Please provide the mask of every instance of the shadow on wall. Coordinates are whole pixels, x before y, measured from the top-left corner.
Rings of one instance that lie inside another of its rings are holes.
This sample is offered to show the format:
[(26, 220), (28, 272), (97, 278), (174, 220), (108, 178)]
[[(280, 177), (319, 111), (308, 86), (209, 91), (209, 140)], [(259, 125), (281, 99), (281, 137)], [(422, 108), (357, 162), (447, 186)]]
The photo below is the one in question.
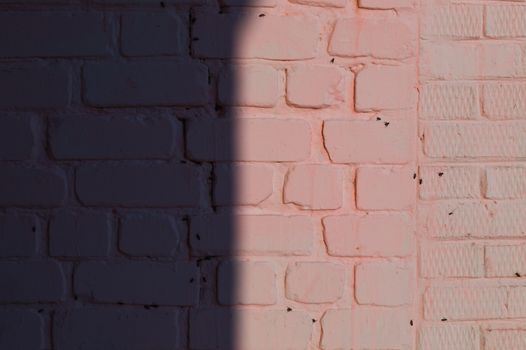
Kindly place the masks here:
[(53, 5), (21, 0), (0, 0), (0, 32), (0, 349), (98, 350), (103, 349), (234, 349), (234, 315), (229, 306), (235, 298), (236, 273), (228, 258), (233, 254), (234, 222), (229, 210), (236, 201), (236, 178), (231, 162), (236, 159), (233, 140), (236, 114), (227, 106), (235, 103), (236, 72), (228, 68), (248, 0), (168, 0), (57, 0)]

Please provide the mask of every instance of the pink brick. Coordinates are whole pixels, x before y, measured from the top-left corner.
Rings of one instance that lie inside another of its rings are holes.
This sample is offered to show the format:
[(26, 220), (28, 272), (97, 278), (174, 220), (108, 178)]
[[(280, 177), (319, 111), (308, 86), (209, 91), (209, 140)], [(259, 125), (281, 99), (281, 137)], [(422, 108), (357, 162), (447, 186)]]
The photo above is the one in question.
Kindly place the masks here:
[(450, 321), (504, 318), (507, 314), (507, 287), (502, 287), (470, 286), (467, 285), (463, 287), (453, 287), (445, 286), (428, 288), (424, 294), (424, 315), (426, 320), (440, 320), (445, 319)]
[(484, 277), (484, 246), (473, 243), (450, 242), (452, 243), (438, 243), (424, 244), (420, 250), (420, 275), (425, 278), (465, 277)]
[(414, 171), (408, 167), (360, 167), (357, 172), (356, 187), (357, 205), (359, 209), (370, 210), (394, 209), (399, 210), (411, 208), (415, 202), (415, 194), (416, 182), (413, 178)]
[(419, 175), (422, 180), (421, 186), (419, 186), (421, 199), (430, 200), (454, 198), (464, 198), (468, 199), (481, 197), (481, 181), (479, 168), (475, 167), (464, 167), (456, 166), (452, 167), (442, 166), (428, 166), (420, 168)]
[(407, 309), (393, 308), (367, 307), (357, 307), (353, 309), (330, 309), (325, 312), (322, 319), (322, 333), (321, 348), (325, 350), (352, 349), (394, 349), (409, 348), (413, 341), (412, 331), (409, 321), (411, 317)]
[(346, 3), (346, 0), (289, 0), (293, 3), (297, 3), (298, 4), (311, 6), (326, 7), (333, 7), (340, 8), (345, 7)]
[(369, 213), (368, 215), (362, 216), (355, 215), (345, 216), (330, 216), (323, 219), (325, 242), (327, 246), (328, 253), (333, 256), (408, 256), (414, 251), (414, 229), (413, 220), (409, 215), (401, 213)]
[[(272, 168), (267, 165), (236, 163), (238, 164), (219, 164), (214, 169), (215, 180), (214, 189), (214, 203), (217, 205), (258, 205), (270, 196), (271, 196), (274, 190), (273, 179), (274, 172)], [(232, 181), (235, 177), (236, 187), (234, 194), (232, 190)]]
[(478, 5), (464, 4), (434, 5), (430, 2), (424, 9), (425, 13), (422, 22), (422, 37), (427, 38), (439, 37), (442, 38), (463, 39), (478, 38), (482, 36), (483, 28), (483, 6)]
[[(408, 162), (413, 158), (414, 152), (414, 138), (415, 130), (412, 122), (403, 120), (392, 120), (384, 118), (386, 120), (378, 121), (364, 121), (330, 120), (325, 122), (323, 129), (324, 143), (333, 162), (342, 163), (379, 163), (384, 164), (388, 163), (399, 164), (403, 164)], [(386, 127), (385, 123), (389, 123)]]
[(526, 95), (526, 84), (522, 83), (512, 83), (500, 82), (498, 83), (488, 83), (483, 86), (483, 111), (485, 115), (492, 119), (496, 119), (500, 120), (507, 119), (526, 119), (526, 102), (523, 97)]
[(407, 66), (381, 66), (371, 65), (359, 72), (356, 77), (355, 84), (355, 107), (357, 111), (388, 110), (410, 108), (415, 104), (416, 98), (416, 71), (413, 67)]
[(273, 107), (282, 93), (283, 85), (278, 71), (270, 66), (254, 64), (244, 65), (231, 66), (222, 70), (219, 76), (218, 94), (219, 102), (225, 105), (243, 106), (264, 107)]
[(284, 202), (298, 205), (303, 209), (338, 209), (342, 204), (343, 176), (342, 169), (333, 166), (327, 165), (307, 164), (309, 165), (298, 165), (294, 167), (287, 173), (284, 190)]
[(509, 311), (509, 318), (522, 318), (526, 317), (526, 287), (522, 286), (518, 286), (516, 287), (514, 286), (509, 288), (509, 297), (507, 306)]
[(358, 264), (355, 271), (355, 298), (359, 304), (381, 305), (388, 306), (396, 306), (407, 305), (411, 303), (413, 299), (413, 295), (415, 276), (414, 270), (408, 266), (399, 263), (382, 261), (376, 262), (366, 262)]
[(496, 38), (515, 37), (526, 37), (526, 23), (524, 19), (526, 16), (526, 6), (519, 6), (508, 4), (501, 4), (493, 6), (486, 6), (485, 34), (490, 37)]
[(418, 350), (481, 350), (480, 346), (481, 342), (480, 337), (480, 331), (478, 327), (473, 325), (445, 324), (426, 324), (420, 330), (418, 340)]
[(520, 244), (513, 245), (487, 245), (485, 249), (485, 255), (486, 277), (519, 277), (526, 276), (526, 262), (525, 258), (526, 254), (526, 245)]
[(271, 305), (276, 303), (276, 274), (274, 264), (269, 262), (231, 261), (225, 261), (220, 264), (218, 270), (218, 299), (221, 304), (228, 305), (240, 304), (251, 305)]
[(354, 57), (365, 56), (372, 56), (378, 58), (385, 58), (400, 59), (409, 57), (414, 55), (416, 51), (416, 37), (414, 32), (404, 22), (400, 20), (365, 18), (344, 18), (337, 21), (330, 40), (329, 51), (330, 55)]
[(414, 0), (358, 0), (358, 5), (360, 8), (373, 9), (386, 9), (405, 8), (409, 8), (414, 6), (415, 2)]
[(470, 83), (449, 83), (436, 83), (426, 84), (420, 87), (420, 116), (422, 119), (443, 120), (450, 120), (473, 119), (480, 115), (480, 108), (479, 89), (476, 84)]
[(299, 65), (287, 70), (287, 101), (294, 106), (313, 108), (324, 108), (341, 103), (345, 100), (346, 92), (346, 86), (343, 71), (336, 67), (332, 66), (310, 65)]
[(517, 350), (526, 348), (526, 331), (521, 329), (496, 329), (492, 330), (488, 330), (484, 335), (484, 340), (485, 346), (484, 350), (503, 350), (501, 349)]
[(486, 169), (486, 197), (493, 199), (517, 199), (526, 197), (526, 167), (494, 167)]
[(286, 288), (286, 297), (292, 300), (305, 303), (330, 303), (335, 302), (343, 296), (344, 288), (346, 283), (345, 270), (343, 265), (326, 262), (298, 262), (290, 265), (287, 269), (285, 286)]

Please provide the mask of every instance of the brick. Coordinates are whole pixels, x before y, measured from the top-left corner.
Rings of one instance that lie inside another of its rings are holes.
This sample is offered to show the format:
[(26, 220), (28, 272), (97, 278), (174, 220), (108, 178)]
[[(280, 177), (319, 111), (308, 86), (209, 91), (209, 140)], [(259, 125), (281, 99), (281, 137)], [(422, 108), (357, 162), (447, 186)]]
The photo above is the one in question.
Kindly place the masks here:
[(112, 230), (112, 224), (110, 216), (105, 213), (89, 212), (76, 212), (64, 210), (54, 214), (50, 221), (49, 234), (49, 250), (51, 256), (70, 257), (102, 257), (108, 255)]
[[(233, 311), (226, 308), (197, 308), (190, 310), (190, 348), (195, 349), (223, 349), (230, 348), (234, 342), (231, 327), (234, 323), (238, 325), (237, 334), (243, 334), (243, 337), (236, 337), (235, 344), (242, 349), (248, 349), (261, 350), (265, 349), (288, 350), (299, 350), (308, 348), (311, 337), (312, 327), (311, 317), (303, 311), (288, 312), (284, 310), (260, 310), (242, 309)], [(203, 338), (203, 332), (207, 329), (214, 329), (207, 336)]]
[(78, 168), (76, 176), (76, 193), (83, 204), (89, 206), (154, 207), (189, 207), (198, 206), (201, 188), (199, 169), (191, 165), (125, 164), (127, 165), (104, 165), (92, 166), (88, 165)]
[(315, 233), (312, 220), (309, 216), (252, 215), (244, 215), (236, 216), (223, 214), (221, 215), (204, 215), (191, 218), (190, 225), (190, 244), (194, 253), (204, 255), (275, 255), (294, 256), (308, 255), (312, 252)]
[(419, 175), (423, 182), (419, 187), (420, 198), (426, 200), (430, 200), (456, 198), (463, 198), (468, 199), (481, 197), (481, 186), (480, 171), (477, 167), (449, 166), (428, 166), (424, 167), (420, 167)]
[(130, 63), (116, 62), (92, 63), (86, 64), (83, 71), (84, 83), (84, 100), (88, 105), (97, 107), (142, 106), (199, 106), (205, 104), (208, 100), (208, 76), (207, 67), (201, 63), (193, 62), (186, 63), (175, 61), (135, 61)]
[(188, 46), (187, 41), (188, 34), (187, 25), (179, 16), (168, 13), (134, 13), (130, 14), (124, 14), (121, 19), (121, 49), (124, 55), (129, 56), (177, 55), (183, 54)]
[(62, 118), (53, 120), (50, 129), (50, 146), (54, 157), (60, 159), (145, 159), (168, 158), (172, 157), (176, 148), (180, 148), (182, 141), (182, 128), (178, 121), (174, 119), (150, 117), (128, 118), (121, 117), (115, 118), (103, 118), (97, 116), (93, 118)]
[(43, 337), (44, 331), (41, 317), (36, 313), (30, 310), (25, 310), (18, 309), (14, 310), (4, 310), (0, 311), (0, 328), (2, 331), (0, 334), (0, 347), (7, 349), (39, 349), (43, 348)]
[(474, 119), (480, 115), (480, 105), (479, 90), (477, 85), (468, 83), (451, 83), (436, 83), (426, 84), (420, 87), (420, 115), (422, 119), (441, 120), (453, 120)]
[(517, 330), (510, 329), (508, 330), (492, 330), (485, 333), (484, 338), (485, 350), (517, 349), (521, 349), (526, 347), (526, 331), (517, 329)]
[(515, 287), (511, 287), (509, 291), (509, 297), (507, 307), (509, 311), (509, 318), (522, 318), (526, 316), (526, 287), (520, 286)]
[[(414, 127), (412, 122), (401, 120), (386, 120), (380, 121), (363, 121), (329, 120), (324, 122), (323, 132), (324, 140), (324, 144), (332, 161), (338, 163), (379, 163), (384, 164), (388, 163), (399, 164), (403, 164), (408, 162), (414, 157), (414, 143), (413, 141), (415, 133)], [(389, 126), (384, 126), (387, 121)]]
[(410, 8), (414, 6), (414, 0), (358, 0), (358, 5), (360, 8), (373, 9), (385, 9), (406, 8)]
[(345, 7), (346, 3), (346, 0), (289, 0), (293, 3), (310, 6), (327, 7), (332, 7), (341, 8)]
[(277, 0), (255, 0), (247, 2), (246, 0), (220, 0), (221, 5), (230, 6), (251, 7), (275, 7), (277, 4)]
[(429, 123), (424, 126), (424, 151), (427, 156), (434, 158), (451, 158), (492, 157), (507, 158), (522, 157), (526, 156), (526, 139), (524, 135), (526, 132), (526, 124), (518, 123), (495, 123), (473, 122), (474, 123), (452, 124), (447, 124)]
[(59, 108), (68, 106), (70, 102), (70, 89), (71, 81), (70, 70), (67, 66), (60, 64), (51, 64), (47, 65), (39, 64), (8, 65), (2, 64), (0, 67), (0, 93), (3, 97), (0, 100), (0, 108)]
[(62, 205), (66, 196), (66, 180), (64, 172), (60, 169), (55, 167), (45, 168), (33, 166), (17, 165), (0, 165), (0, 183), (3, 184), (0, 188), (0, 206), (42, 207), (53, 207)]
[(65, 289), (65, 281), (61, 266), (56, 262), (48, 260), (42, 260), (40, 261), (31, 261), (23, 262), (5, 261), (0, 263), (0, 276), (2, 276), (2, 284), (0, 284), (0, 303), (24, 303), (47, 302), (58, 302), (63, 300)]
[(287, 102), (293, 106), (309, 108), (324, 108), (339, 104), (345, 101), (346, 87), (344, 76), (342, 71), (338, 68), (333, 66), (311, 65), (297, 65), (287, 70)]
[(0, 33), (4, 33), (0, 38), (0, 56), (5, 57), (56, 57), (79, 56), (101, 56), (109, 54), (111, 32), (101, 13), (43, 12), (34, 12), (4, 13), (0, 15)]
[(249, 261), (224, 261), (219, 265), (218, 272), (218, 299), (221, 305), (233, 305), (237, 304), (250, 305), (271, 305), (275, 304), (277, 299), (276, 290), (276, 274), (273, 262)]
[(426, 320), (440, 320), (444, 318), (451, 321), (458, 320), (476, 320), (502, 318), (507, 316), (507, 289), (503, 287), (469, 286), (463, 287), (450, 287), (446, 286), (440, 287), (429, 287), (424, 294), (424, 316)]
[(119, 229), (119, 250), (128, 255), (135, 256), (160, 256), (165, 257), (174, 256), (178, 253), (182, 238), (186, 233), (182, 223), (178, 223), (172, 216), (161, 214), (138, 213), (136, 214), (129, 214), (121, 218)]
[(456, 243), (440, 243), (426, 244), (421, 247), (420, 254), (420, 275), (425, 278), (465, 277), (484, 277), (484, 246), (473, 243)]
[(82, 262), (76, 269), (74, 279), (74, 287), (76, 295), (87, 298), (92, 301), (107, 303), (146, 304), (171, 305), (193, 305), (197, 303), (199, 295), (198, 269), (194, 263), (187, 262), (167, 263), (161, 263), (141, 261), (129, 261), (112, 263), (98, 262)]
[(330, 309), (326, 311), (322, 318), (322, 333), (321, 348), (325, 350), (349, 349), (353, 348), (366, 349), (379, 349), (410, 348), (413, 342), (411, 327), (409, 323), (410, 317), (409, 313), (406, 309), (394, 308), (368, 307), (357, 307), (351, 310), (342, 308), (338, 309)]
[(9, 115), (0, 117), (0, 160), (22, 160), (31, 159), (35, 152), (36, 141), (33, 128), (34, 120), (33, 116), (23, 115)]
[[(320, 37), (320, 25), (317, 18), (309, 15), (298, 16), (294, 15), (284, 16), (268, 15), (260, 18), (257, 13), (243, 16), (236, 14), (222, 14), (202, 12), (196, 14), (196, 20), (192, 28), (192, 37), (200, 39), (192, 42), (192, 51), (195, 56), (202, 58), (230, 58), (228, 57), (279, 60), (294, 60), (314, 58), (317, 54)], [(234, 49), (232, 41), (232, 35), (237, 29), (239, 21), (243, 21), (243, 35), (238, 38)], [(209, 28), (214, 28), (213, 32)]]
[(324, 262), (297, 262), (288, 265), (285, 284), (287, 298), (298, 302), (307, 303), (330, 303), (335, 302), (343, 296), (344, 287), (346, 283), (345, 270), (343, 265), (339, 264)]
[(357, 73), (355, 81), (355, 108), (357, 111), (364, 112), (376, 110), (389, 110), (410, 108), (416, 105), (416, 92), (415, 88), (416, 84), (416, 70), (409, 66), (369, 66)]
[[(120, 5), (129, 6), (138, 5), (149, 6), (153, 6), (158, 10), (160, 3), (158, 0), (94, 0), (95, 4), (108, 5)], [(163, 0), (164, 5), (179, 5), (177, 6), (186, 5), (198, 5), (209, 4), (209, 0)]]
[(478, 237), (483, 238), (498, 237), (502, 238), (507, 237), (523, 237), (526, 233), (526, 224), (523, 219), (526, 214), (526, 204), (521, 201), (511, 201), (507, 202), (470, 202), (438, 203), (427, 205), (419, 205), (419, 228), (427, 227), (424, 231), (428, 232), (430, 236), (441, 238), (459, 238)]
[(274, 190), (273, 179), (274, 171), (270, 166), (266, 165), (237, 163), (238, 164), (219, 164), (214, 167), (214, 171), (215, 179), (213, 197), (214, 195), (214, 203), (221, 206), (230, 205), (258, 205), (273, 194)]
[(526, 261), (523, 260), (526, 253), (526, 245), (488, 245), (485, 249), (485, 255), (486, 277), (517, 277), (517, 273), (520, 276), (526, 276)]
[(412, 268), (404, 264), (384, 261), (376, 261), (374, 262), (367, 262), (356, 264), (355, 273), (355, 297), (358, 303), (362, 305), (372, 305), (395, 306), (409, 305), (413, 300), (413, 293), (415, 282), (415, 274)]
[(220, 103), (224, 105), (235, 106), (268, 107), (274, 107), (279, 97), (283, 94), (282, 79), (278, 71), (274, 68), (270, 66), (258, 64), (242, 65), (228, 66), (221, 71), (219, 75), (218, 90), (218, 98)]
[[(234, 160), (243, 161), (279, 162), (290, 161), (299, 161), (307, 159), (310, 155), (311, 143), (311, 128), (305, 120), (295, 119), (244, 118), (235, 120), (219, 119), (214, 120), (194, 119), (189, 121), (187, 132), (187, 154), (189, 158), (202, 161), (230, 161)], [(234, 137), (234, 129), (236, 137), (235, 153), (232, 144), (228, 141)]]
[(421, 36), (424, 38), (435, 38), (433, 37), (456, 39), (472, 39), (481, 37), (483, 30), (483, 6), (464, 4), (434, 5), (430, 4), (424, 8), (424, 15), (422, 23), (422, 32)]
[(526, 23), (524, 19), (526, 16), (526, 6), (506, 5), (499, 5), (497, 6), (486, 6), (485, 19), (485, 34), (490, 37), (495, 38), (503, 38), (507, 37), (511, 38), (518, 37), (526, 37)]
[(286, 176), (283, 198), (284, 203), (291, 203), (297, 205), (302, 209), (311, 209), (315, 210), (328, 209), (336, 209), (341, 207), (342, 203), (343, 179), (342, 169), (333, 166), (317, 164), (306, 164), (304, 165), (297, 165), (290, 169)]
[(330, 54), (336, 56), (352, 57), (369, 56), (380, 58), (401, 59), (410, 57), (416, 55), (417, 38), (413, 31), (401, 20), (366, 18), (358, 17), (356, 18), (342, 18), (337, 21), (330, 40), (329, 49)]
[(526, 168), (518, 167), (491, 167), (486, 170), (486, 192), (485, 194), (487, 198), (496, 199), (518, 199), (526, 197)]
[[(519, 45), (507, 43), (498, 43), (488, 42), (480, 43), (457, 41), (459, 42), (431, 42), (423, 41), (421, 46), (420, 75), (423, 78), (430, 78), (450, 80), (461, 79), (479, 79), (483, 77), (487, 78), (510, 77), (517, 77), (524, 76), (525, 72), (522, 61), (524, 57), (523, 49)], [(472, 63), (477, 61), (477, 65)]]
[(58, 312), (54, 319), (53, 327), (54, 331), (53, 338), (54, 345), (58, 350), (75, 349), (95, 350), (102, 348), (131, 348), (139, 350), (145, 350), (154, 348), (172, 350), (177, 349), (178, 335), (181, 331), (177, 318), (177, 311), (164, 309), (160, 310), (148, 310), (125, 308), (99, 308), (72, 309)]
[(373, 257), (378, 256), (388, 257), (397, 256), (401, 257), (410, 255), (414, 250), (414, 230), (413, 220), (409, 215), (402, 213), (369, 213), (368, 215), (362, 216), (355, 215), (339, 216), (330, 216), (323, 219), (324, 233), (324, 237), (327, 248), (328, 254), (332, 256), (342, 256), (346, 257), (365, 256)]
[(438, 325), (426, 324), (420, 330), (418, 340), (418, 350), (481, 350), (480, 347), (481, 342), (480, 337), (480, 332), (478, 326), (468, 325), (462, 325), (442, 324)]
[(485, 84), (483, 87), (483, 109), (484, 115), (488, 116), (491, 119), (503, 120), (504, 119), (526, 119), (526, 102), (523, 97), (526, 93), (526, 84), (516, 83), (506, 83), (500, 82), (498, 83)]
[(415, 185), (416, 181), (413, 178), (414, 171), (407, 167), (361, 167), (357, 170), (356, 189), (356, 197), (357, 205), (358, 209), (371, 210), (393, 209), (398, 210), (408, 209), (414, 206), (415, 200)]
[(3, 242), (0, 246), (0, 257), (27, 257), (35, 255), (37, 248), (37, 237), (41, 235), (41, 226), (39, 220), (33, 215), (19, 214), (2, 214), (0, 217), (0, 242)]

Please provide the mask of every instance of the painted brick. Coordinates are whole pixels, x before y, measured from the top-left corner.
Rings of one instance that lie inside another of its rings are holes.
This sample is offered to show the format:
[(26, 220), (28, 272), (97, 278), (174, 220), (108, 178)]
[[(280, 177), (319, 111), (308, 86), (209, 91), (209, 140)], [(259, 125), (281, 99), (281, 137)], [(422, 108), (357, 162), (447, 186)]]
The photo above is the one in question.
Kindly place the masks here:
[(66, 180), (64, 172), (60, 169), (56, 167), (42, 168), (42, 167), (19, 165), (10, 165), (2, 164), (0, 167), (0, 183), (3, 184), (0, 188), (0, 206), (42, 207), (54, 207), (62, 205), (66, 196)]
[(33, 215), (3, 214), (0, 217), (0, 242), (3, 242), (0, 246), (0, 257), (27, 257), (35, 255), (37, 248), (37, 238), (42, 234), (42, 228), (37, 218)]
[(188, 34), (187, 26), (180, 16), (166, 13), (135, 13), (123, 15), (121, 19), (121, 49), (124, 55), (129, 56), (172, 55), (181, 55), (186, 51)]
[(4, 33), (0, 38), (0, 56), (5, 57), (56, 57), (79, 56), (101, 56), (109, 54), (111, 32), (101, 13), (47, 12), (41, 12), (30, 12), (6, 13), (0, 14), (0, 33)]
[(358, 209), (371, 210), (393, 209), (397, 210), (410, 209), (414, 204), (416, 182), (413, 178), (414, 171), (407, 167), (360, 167), (357, 172), (356, 187), (356, 198)]
[(496, 119), (500, 120), (507, 119), (522, 119), (526, 118), (526, 101), (524, 101), (523, 97), (526, 93), (526, 84), (516, 83), (493, 83), (483, 85), (483, 111), (485, 115), (492, 119)]
[(358, 0), (358, 5), (360, 8), (373, 9), (385, 9), (406, 8), (410, 8), (414, 6), (414, 0)]
[(54, 119), (51, 124), (50, 133), (50, 146), (54, 157), (58, 159), (142, 159), (169, 158), (174, 155), (175, 151), (182, 143), (181, 125), (176, 121), (166, 118), (145, 117), (135, 118), (102, 118), (98, 116), (94, 118), (69, 118)]
[(357, 17), (359, 18), (344, 18), (338, 19), (331, 37), (329, 47), (329, 54), (336, 56), (346, 56), (350, 57), (369, 56), (380, 58), (403, 59), (414, 55), (416, 51), (416, 37), (410, 28), (401, 20), (366, 18)]
[(44, 331), (42, 318), (36, 313), (30, 310), (14, 309), (16, 310), (4, 310), (0, 311), (0, 328), (2, 331), (0, 334), (0, 347), (12, 349), (41, 349), (43, 346), (43, 335)]
[(286, 297), (297, 302), (308, 303), (331, 303), (336, 301), (342, 297), (344, 292), (344, 287), (346, 283), (345, 270), (343, 265), (325, 262), (299, 262), (289, 265), (287, 269), (285, 285), (286, 285)]
[(342, 70), (333, 66), (311, 65), (297, 65), (287, 70), (287, 99), (288, 103), (298, 107), (315, 108), (324, 108), (341, 103), (345, 100), (346, 92), (346, 86), (344, 76)]
[[(238, 164), (219, 164), (214, 167), (215, 182), (214, 185), (214, 203), (221, 206), (230, 205), (258, 205), (273, 194), (274, 188), (273, 180), (274, 172), (270, 166), (265, 165), (237, 163)], [(232, 190), (234, 179), (236, 181), (234, 194)]]
[(432, 83), (421, 86), (420, 95), (420, 115), (422, 119), (441, 120), (450, 120), (473, 119), (480, 115), (479, 89), (476, 84), (468, 83)]
[[(234, 121), (225, 119), (217, 120), (193, 120), (188, 123), (187, 136), (187, 156), (194, 160), (227, 161), (231, 160), (271, 162), (294, 161), (304, 160), (309, 157), (311, 146), (311, 130), (309, 125), (305, 120), (295, 119), (247, 118)], [(233, 130), (236, 130), (236, 152), (233, 152), (233, 145), (225, 141), (232, 137)]]
[[(312, 219), (308, 216), (253, 215), (229, 216), (231, 215), (218, 215), (200, 216), (190, 219), (190, 241), (193, 252), (202, 255), (275, 255), (294, 256), (309, 255), (313, 249), (315, 232)], [(236, 241), (234, 247), (230, 242)], [(234, 232), (233, 227), (237, 227)]]
[(70, 257), (102, 257), (108, 255), (112, 230), (112, 224), (110, 216), (104, 213), (84, 212), (60, 211), (53, 216), (50, 222), (49, 233), (49, 248), (51, 256)]
[(89, 165), (83, 166), (77, 170), (76, 179), (76, 193), (83, 204), (89, 206), (113, 206), (136, 207), (187, 207), (198, 206), (200, 193), (199, 168), (189, 165), (161, 165), (155, 164), (145, 165), (128, 164), (124, 165), (103, 165), (93, 166)]
[(310, 164), (298, 165), (294, 167), (287, 173), (285, 182), (283, 198), (285, 203), (291, 203), (297, 205), (303, 209), (336, 209), (342, 206), (342, 201), (343, 177), (342, 169), (325, 165)]
[(355, 81), (355, 106), (356, 110), (362, 112), (376, 110), (388, 110), (409, 108), (413, 106), (416, 98), (415, 89), (416, 84), (415, 80), (416, 72), (411, 66), (368, 66), (357, 74)]
[(219, 265), (218, 272), (218, 299), (221, 304), (226, 305), (244, 304), (245, 305), (271, 305), (275, 304), (277, 300), (276, 281), (276, 272), (273, 262), (251, 261), (224, 261)]
[(298, 4), (311, 6), (326, 7), (333, 7), (342, 8), (346, 6), (346, 0), (289, 0), (293, 3), (297, 3)]
[(33, 116), (27, 115), (7, 115), (0, 118), (0, 160), (22, 160), (31, 159), (35, 152), (36, 144), (34, 128), (34, 120)]
[[(399, 120), (391, 120), (384, 118), (386, 120), (376, 121), (359, 121), (333, 120), (325, 121), (323, 129), (324, 143), (327, 150), (332, 161), (338, 163), (373, 163), (384, 164), (388, 163), (399, 164), (403, 164), (408, 162), (414, 157), (414, 144), (412, 136), (415, 132), (413, 125), (409, 121)], [(389, 123), (386, 127), (385, 123)]]
[(277, 0), (255, 0), (248, 2), (245, 1), (247, 0), (220, 0), (220, 3), (226, 6), (232, 6), (253, 7), (266, 7), (271, 8), (276, 6), (277, 4)]
[(425, 38), (431, 38), (435, 37), (457, 39), (472, 39), (481, 37), (483, 30), (483, 6), (468, 4), (452, 4), (437, 6), (431, 4), (424, 9), (425, 13), (422, 22), (422, 29), (421, 36)]
[(278, 70), (270, 66), (258, 64), (248, 64), (246, 65), (240, 65), (230, 66), (222, 70), (219, 76), (218, 91), (218, 98), (220, 103), (224, 105), (237, 106), (268, 107), (274, 107), (278, 99), (283, 93), (282, 80)]
[(526, 6), (519, 6), (504, 4), (497, 6), (486, 6), (485, 19), (485, 34), (490, 37), (497, 38), (512, 37), (526, 37), (526, 23), (524, 19), (526, 16)]
[(422, 245), (420, 251), (420, 273), (422, 277), (427, 278), (466, 277), (484, 277), (484, 246), (473, 243), (456, 243), (434, 243)]
[(427, 289), (424, 295), (424, 316), (426, 320), (476, 320), (502, 318), (506, 317), (507, 313), (507, 288), (503, 287), (469, 286), (463, 287), (431, 287)]
[[(236, 43), (236, 51), (232, 47), (232, 32), (236, 30), (236, 24), (241, 18), (236, 14), (220, 14), (203, 12), (196, 14), (196, 20), (192, 28), (192, 36), (199, 39), (192, 42), (192, 51), (195, 56), (203, 58), (226, 58), (230, 57), (243, 58), (251, 58), (277, 60), (293, 60), (314, 58), (317, 53), (319, 40), (320, 24), (316, 17), (307, 15), (301, 16), (268, 16), (260, 17), (256, 14), (244, 16), (243, 35), (238, 38), (239, 42)], [(212, 32), (210, 28), (216, 28)]]
[(187, 262), (167, 263), (160, 263), (137, 261), (111, 263), (101, 262), (83, 262), (75, 269), (74, 286), (75, 294), (91, 301), (107, 303), (146, 304), (169, 305), (193, 305), (197, 303), (199, 294), (198, 275), (198, 269), (194, 263)]
[(126, 63), (118, 62), (88, 63), (83, 69), (84, 85), (84, 98), (86, 103), (91, 106), (102, 107), (147, 106), (197, 106), (205, 104), (208, 100), (208, 75), (206, 66), (196, 62), (186, 63), (175, 61), (150, 61), (143, 60)]
[(355, 272), (355, 297), (358, 303), (362, 305), (375, 305), (394, 306), (409, 305), (412, 301), (414, 296), (413, 294), (415, 274), (412, 268), (403, 264), (382, 261), (376, 262), (364, 262), (356, 265)]
[(418, 350), (481, 350), (480, 346), (481, 342), (480, 337), (481, 337), (479, 328), (473, 325), (443, 324), (436, 325), (430, 324), (426, 324), (420, 330), (418, 340)]
[(509, 291), (509, 297), (507, 306), (509, 311), (509, 318), (521, 318), (525, 317), (526, 313), (526, 287), (519, 286), (517, 287), (511, 287)]
[(518, 199), (526, 197), (526, 168), (518, 167), (495, 167), (486, 169), (486, 197), (493, 199)]
[(57, 302), (62, 301), (65, 293), (65, 284), (64, 275), (61, 267), (57, 262), (48, 260), (42, 260), (38, 261), (27, 261), (23, 262), (7, 261), (0, 262), (0, 276), (2, 276), (2, 282), (0, 285), (0, 303), (25, 303), (48, 302)]
[(177, 223), (174, 217), (162, 214), (140, 213), (129, 214), (121, 218), (119, 226), (119, 248), (123, 253), (133, 256), (173, 256), (177, 254), (180, 247), (181, 241), (186, 232), (181, 223)]
[(364, 216), (352, 215), (330, 216), (323, 219), (324, 233), (325, 242), (327, 246), (328, 254), (334, 256), (382, 256), (386, 257), (395, 256), (409, 256), (414, 250), (414, 227), (412, 218), (405, 213), (370, 213)]
[(486, 277), (513, 277), (526, 276), (526, 261), (523, 260), (526, 253), (526, 245), (490, 245), (486, 246), (485, 251)]
[(526, 156), (526, 139), (524, 135), (526, 132), (526, 124), (518, 123), (493, 123), (476, 122), (472, 123), (450, 123), (446, 124), (432, 123), (426, 124), (424, 128), (424, 151), (427, 156), (434, 158), (451, 158), (494, 157), (505, 158), (522, 157)]
[(419, 186), (421, 199), (430, 200), (456, 198), (472, 199), (481, 197), (481, 187), (480, 170), (476, 167), (464, 167), (456, 166), (452, 167), (442, 166), (427, 166), (420, 168), (419, 175), (422, 180), (421, 186)]
[(526, 347), (526, 332), (523, 330), (516, 329), (518, 330), (509, 329), (511, 330), (492, 330), (484, 333), (485, 350), (515, 349), (520, 349)]

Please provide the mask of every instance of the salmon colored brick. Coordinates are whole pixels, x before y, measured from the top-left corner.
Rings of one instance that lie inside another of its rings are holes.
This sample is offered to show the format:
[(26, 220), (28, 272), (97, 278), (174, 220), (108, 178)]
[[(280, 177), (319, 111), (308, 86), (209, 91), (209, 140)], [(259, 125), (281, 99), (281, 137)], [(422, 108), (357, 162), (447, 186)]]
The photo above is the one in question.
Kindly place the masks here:
[(344, 74), (342, 70), (333, 66), (299, 65), (287, 70), (287, 102), (295, 106), (310, 108), (324, 108), (338, 104), (344, 101), (347, 94)]
[(330, 303), (335, 302), (343, 296), (344, 291), (346, 284), (346, 275), (344, 266), (335, 263), (323, 262), (298, 262), (289, 265), (287, 269), (285, 285), (287, 298), (296, 301), (306, 303)]
[(409, 8), (415, 5), (416, 1), (414, 0), (358, 0), (358, 5), (360, 8), (373, 9), (381, 9), (379, 10), (388, 9), (405, 8)]

